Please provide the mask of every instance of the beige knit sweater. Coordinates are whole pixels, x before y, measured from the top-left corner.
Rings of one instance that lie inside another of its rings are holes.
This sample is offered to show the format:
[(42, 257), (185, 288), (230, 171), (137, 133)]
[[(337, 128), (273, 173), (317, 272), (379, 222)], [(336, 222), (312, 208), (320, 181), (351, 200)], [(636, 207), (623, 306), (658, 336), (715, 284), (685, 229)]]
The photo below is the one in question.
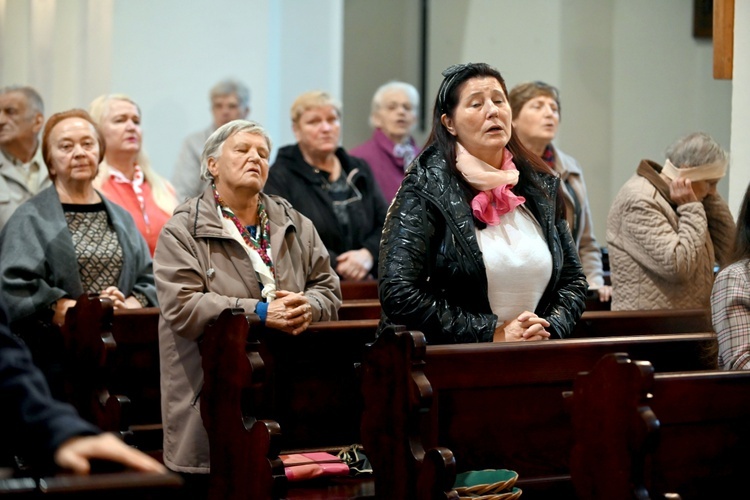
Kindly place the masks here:
[(668, 183), (660, 176), (661, 166), (649, 160), (643, 160), (632, 178), (622, 187), (611, 206), (607, 222), (607, 238), (613, 289), (612, 310), (677, 309), (710, 307), (710, 297), (714, 276), (714, 264), (726, 264), (733, 245), (735, 224), (726, 202), (718, 195), (709, 196), (702, 201), (675, 206), (670, 200)]

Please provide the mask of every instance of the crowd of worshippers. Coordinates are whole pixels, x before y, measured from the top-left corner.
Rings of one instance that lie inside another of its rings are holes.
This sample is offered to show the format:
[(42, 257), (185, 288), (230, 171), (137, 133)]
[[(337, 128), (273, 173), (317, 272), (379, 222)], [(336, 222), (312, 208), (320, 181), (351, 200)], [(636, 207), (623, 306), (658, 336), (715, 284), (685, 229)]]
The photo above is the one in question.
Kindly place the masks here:
[[(273, 141), (261, 124), (250, 120), (250, 91), (241, 81), (222, 80), (210, 90), (212, 124), (184, 139), (170, 182), (153, 169), (142, 146), (142, 112), (136, 101), (124, 94), (102, 95), (85, 109), (70, 109), (45, 118), (42, 97), (30, 86), (0, 88), (0, 300), (7, 307), (9, 328), (35, 352), (84, 292), (111, 300), (114, 308), (160, 307), (160, 354), (164, 428), (164, 462), (170, 469), (187, 474), (208, 473), (208, 441), (194, 403), (202, 378), (198, 340), (206, 326), (227, 308), (242, 309), (249, 319), (286, 334), (299, 335), (313, 322), (336, 320), (342, 300), (340, 280), (378, 280), (383, 328), (396, 324), (423, 331), (429, 343), (532, 341), (568, 337), (583, 311), (589, 291), (616, 310), (713, 308), (713, 322), (719, 336), (719, 365), (724, 368), (750, 368), (750, 226), (747, 194), (737, 222), (716, 187), (727, 172), (729, 155), (710, 135), (698, 132), (678, 138), (658, 161), (645, 158), (614, 198), (606, 223), (611, 284), (605, 279), (600, 242), (596, 238), (582, 165), (554, 143), (561, 120), (561, 97), (555, 86), (539, 81), (522, 83), (508, 90), (502, 75), (488, 64), (476, 63), (448, 67), (434, 100), (431, 130), (424, 145), (413, 139), (421, 97), (412, 85), (392, 80), (377, 89), (371, 103), (372, 138), (348, 151), (340, 146), (342, 107), (332, 95), (316, 89), (297, 96), (290, 109), (290, 122), (297, 143), (280, 147), (271, 166)], [(56, 360), (34, 357), (50, 380), (60, 368)]]

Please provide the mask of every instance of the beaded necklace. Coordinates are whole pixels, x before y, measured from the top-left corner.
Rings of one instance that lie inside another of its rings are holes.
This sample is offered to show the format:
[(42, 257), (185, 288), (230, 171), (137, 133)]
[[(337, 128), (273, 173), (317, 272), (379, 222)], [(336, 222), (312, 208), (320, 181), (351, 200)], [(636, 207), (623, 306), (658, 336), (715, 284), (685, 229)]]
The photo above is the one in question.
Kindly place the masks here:
[(233, 222), (246, 244), (257, 252), (270, 271), (275, 276), (274, 266), (269, 254), (270, 238), (270, 223), (264, 206), (260, 200), (258, 202), (258, 216), (259, 224), (255, 232), (255, 237), (251, 235), (248, 227), (244, 226), (235, 215), (232, 210), (228, 207), (220, 196), (214, 184), (212, 184), (215, 199), (221, 210), (224, 217)]

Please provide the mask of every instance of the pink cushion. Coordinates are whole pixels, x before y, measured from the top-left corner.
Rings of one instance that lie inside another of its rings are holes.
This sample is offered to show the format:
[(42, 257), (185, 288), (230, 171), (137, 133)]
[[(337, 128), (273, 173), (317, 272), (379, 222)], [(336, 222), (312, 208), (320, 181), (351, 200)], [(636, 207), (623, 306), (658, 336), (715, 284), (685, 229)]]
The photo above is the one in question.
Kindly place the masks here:
[(337, 457), (331, 454), (323, 452), (312, 452), (310, 453), (285, 455), (280, 456), (285, 466), (285, 475), (289, 481), (300, 481), (325, 476), (349, 476), (349, 466)]

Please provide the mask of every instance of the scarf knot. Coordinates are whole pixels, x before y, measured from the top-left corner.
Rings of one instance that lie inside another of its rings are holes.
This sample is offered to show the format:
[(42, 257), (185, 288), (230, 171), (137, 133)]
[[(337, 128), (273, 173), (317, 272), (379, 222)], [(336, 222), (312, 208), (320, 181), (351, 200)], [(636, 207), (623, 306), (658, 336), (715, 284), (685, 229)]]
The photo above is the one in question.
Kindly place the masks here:
[(467, 182), (475, 189), (480, 191), (471, 201), (472, 214), (479, 220), (490, 226), (499, 225), (501, 216), (510, 212), (525, 202), (525, 198), (515, 194), (510, 190), (518, 183), (519, 173), (513, 161), (513, 154), (506, 148), (504, 149), (503, 160), (500, 169), (494, 167), (470, 154), (459, 142), (457, 148), (457, 168)]

